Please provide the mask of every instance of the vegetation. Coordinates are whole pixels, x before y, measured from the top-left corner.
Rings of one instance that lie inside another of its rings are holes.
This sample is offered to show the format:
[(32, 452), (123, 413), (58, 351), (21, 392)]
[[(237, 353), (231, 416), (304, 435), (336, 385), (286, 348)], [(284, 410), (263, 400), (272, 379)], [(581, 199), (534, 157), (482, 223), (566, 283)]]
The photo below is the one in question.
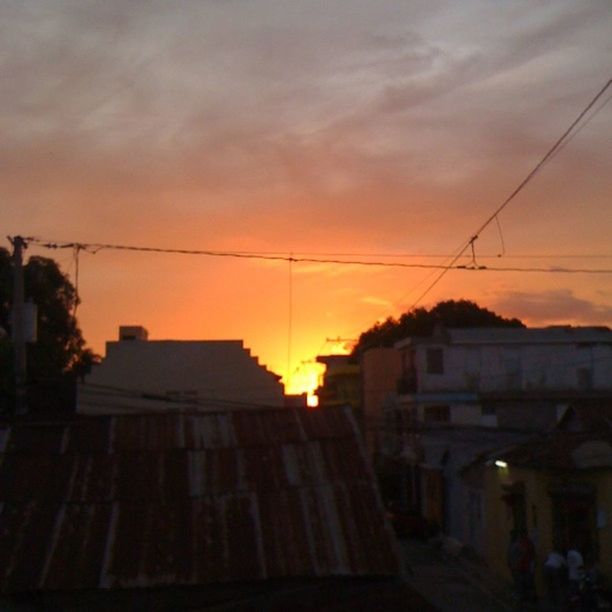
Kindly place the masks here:
[[(33, 412), (58, 411), (63, 413), (70, 410), (74, 402), (74, 388), (76, 377), (85, 374), (98, 357), (87, 347), (74, 315), (78, 300), (75, 289), (54, 260), (34, 255), (24, 266), (24, 278), (25, 298), (34, 302), (38, 310), (38, 341), (27, 346), (27, 368), (28, 402)], [(0, 249), (0, 326), (8, 333), (0, 339), (0, 392), (4, 409), (10, 406), (14, 397), (12, 351), (10, 339), (13, 280), (13, 265), (10, 253), (5, 249)]]
[(410, 336), (430, 336), (439, 325), (449, 328), (484, 327), (526, 327), (518, 318), (507, 319), (469, 300), (449, 300), (440, 302), (429, 310), (425, 308), (417, 308), (403, 314), (397, 319), (390, 317), (382, 323), (378, 323), (361, 334), (352, 354), (356, 359), (367, 349), (377, 347), (391, 347), (398, 341)]

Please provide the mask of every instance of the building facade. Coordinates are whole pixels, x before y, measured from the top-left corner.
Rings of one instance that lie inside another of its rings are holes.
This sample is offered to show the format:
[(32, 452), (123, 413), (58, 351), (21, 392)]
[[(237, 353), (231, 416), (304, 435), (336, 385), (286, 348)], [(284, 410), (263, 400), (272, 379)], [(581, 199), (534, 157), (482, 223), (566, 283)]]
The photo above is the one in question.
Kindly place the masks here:
[(359, 413), (361, 402), (361, 372), (359, 364), (352, 362), (349, 355), (320, 355), (315, 358), (318, 363), (325, 365), (325, 370), (322, 375), (320, 383), (316, 391), (320, 407), (332, 407), (348, 405), (357, 413)]
[(486, 513), (484, 508), (483, 481), (467, 483), (460, 473), (483, 453), (525, 441), (535, 433), (554, 429), (570, 407), (612, 396), (612, 331), (607, 328), (585, 327), (553, 327), (549, 328), (501, 328), (439, 329), (429, 338), (406, 338), (395, 346), (401, 353), (402, 373), (398, 383), (398, 396), (386, 407), (384, 452), (404, 463), (405, 499), (427, 518), (439, 524), (446, 534), (471, 545), (484, 555)]
[(507, 562), (507, 551), (513, 530), (524, 530), (533, 542), (536, 553), (535, 571), (540, 593), (543, 592), (544, 584), (541, 567), (550, 550), (564, 551), (576, 547), (583, 556), (587, 569), (595, 565), (606, 576), (612, 576), (612, 429), (596, 432), (559, 431), (535, 438), (525, 443), (490, 456), (484, 464), (485, 513), (496, 520), (487, 521), (485, 555), (489, 565), (501, 575), (511, 578)]
[(165, 411), (177, 408), (197, 409), (214, 404), (224, 407), (252, 405), (284, 406), (284, 391), (280, 377), (261, 365), (240, 340), (210, 340), (194, 341), (172, 340), (149, 340), (147, 330), (138, 326), (121, 326), (119, 332), (119, 340), (106, 343), (106, 355), (100, 364), (95, 366), (77, 390), (77, 412), (87, 414), (128, 413), (137, 410), (154, 410)]

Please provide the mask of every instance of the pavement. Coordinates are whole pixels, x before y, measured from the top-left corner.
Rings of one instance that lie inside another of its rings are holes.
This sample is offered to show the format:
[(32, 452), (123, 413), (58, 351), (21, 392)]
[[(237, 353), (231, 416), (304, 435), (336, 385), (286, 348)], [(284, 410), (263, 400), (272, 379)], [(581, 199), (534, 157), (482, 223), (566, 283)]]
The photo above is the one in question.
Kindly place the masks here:
[(497, 612), (516, 611), (520, 609), (512, 595), (510, 586), (490, 571), (484, 564), (461, 553), (453, 554), (447, 553), (440, 544), (423, 542), (404, 538), (400, 544), (406, 567), (406, 582), (440, 612)]

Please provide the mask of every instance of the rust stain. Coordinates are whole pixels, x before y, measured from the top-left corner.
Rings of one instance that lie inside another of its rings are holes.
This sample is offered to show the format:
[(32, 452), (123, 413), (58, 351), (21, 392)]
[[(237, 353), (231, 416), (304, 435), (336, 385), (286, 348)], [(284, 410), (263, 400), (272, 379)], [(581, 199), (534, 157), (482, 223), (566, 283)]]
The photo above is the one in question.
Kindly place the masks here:
[(24, 423), (0, 427), (0, 590), (4, 592), (200, 584), (297, 576), (368, 575), (392, 575), (400, 572), (396, 550), (350, 410), (266, 409), (211, 413), (82, 417), (72, 422), (49, 424)]

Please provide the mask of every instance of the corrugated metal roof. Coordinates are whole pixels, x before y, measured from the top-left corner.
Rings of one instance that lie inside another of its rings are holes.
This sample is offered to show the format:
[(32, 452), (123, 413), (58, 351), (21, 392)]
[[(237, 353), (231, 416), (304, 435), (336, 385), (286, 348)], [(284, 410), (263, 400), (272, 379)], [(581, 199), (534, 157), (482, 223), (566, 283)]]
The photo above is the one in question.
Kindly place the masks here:
[(503, 460), (512, 466), (539, 469), (573, 470), (612, 467), (612, 432), (608, 430), (597, 432), (573, 432), (557, 431), (536, 437), (524, 443), (498, 453), (492, 453), (491, 458)]
[(388, 575), (399, 573), (399, 563), (394, 539), (385, 518), (370, 468), (350, 410), (267, 409), (208, 414), (176, 414), (87, 417), (61, 424), (20, 423), (0, 430), (0, 587), (1, 591), (84, 589), (163, 585), (188, 585), (297, 576)]

